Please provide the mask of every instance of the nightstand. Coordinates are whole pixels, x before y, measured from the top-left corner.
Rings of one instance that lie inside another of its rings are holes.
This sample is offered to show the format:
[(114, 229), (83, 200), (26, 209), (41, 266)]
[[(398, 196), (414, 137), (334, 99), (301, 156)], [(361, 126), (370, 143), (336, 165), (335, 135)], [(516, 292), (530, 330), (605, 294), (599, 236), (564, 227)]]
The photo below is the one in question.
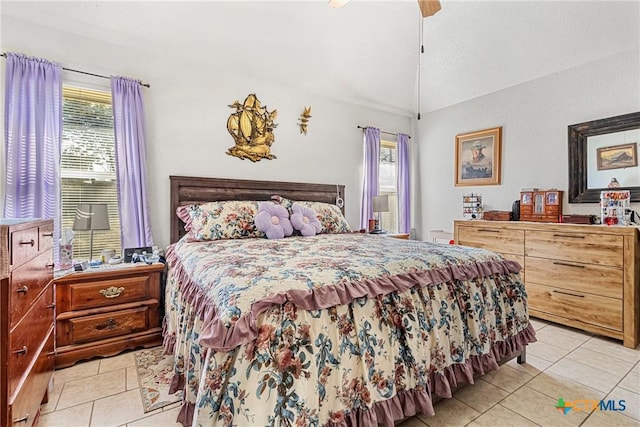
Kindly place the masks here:
[(161, 276), (165, 266), (160, 263), (149, 265), (137, 263), (94, 268), (84, 272), (77, 272), (55, 279), (56, 305), (56, 346), (55, 367), (60, 368), (70, 366), (80, 360), (114, 355), (124, 350), (139, 347), (153, 347), (162, 344), (162, 332), (159, 308)]
[(407, 240), (410, 238), (410, 234), (406, 233), (396, 233), (394, 234), (390, 234), (387, 236), (394, 238), (400, 239)]
[(409, 240), (410, 238), (410, 234), (406, 233), (394, 233), (385, 232), (381, 233), (368, 233), (368, 234), (376, 236), (384, 237), (388, 237), (405, 240)]

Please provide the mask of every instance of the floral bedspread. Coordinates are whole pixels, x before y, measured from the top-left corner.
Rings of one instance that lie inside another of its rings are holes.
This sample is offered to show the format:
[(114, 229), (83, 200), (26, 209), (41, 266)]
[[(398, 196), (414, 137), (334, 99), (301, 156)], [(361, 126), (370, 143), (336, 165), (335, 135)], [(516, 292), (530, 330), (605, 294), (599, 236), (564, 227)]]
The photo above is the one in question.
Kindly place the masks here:
[(462, 381), (473, 381), (473, 375), (497, 368), (497, 362), (536, 339), (527, 319), (526, 294), (518, 274), (520, 266), (486, 250), (358, 234), (334, 234), (303, 238), (226, 240), (187, 243), (182, 241), (171, 247), (168, 256), (170, 268), (166, 299), (165, 347), (175, 354), (173, 389), (184, 389), (185, 398), (179, 420), (186, 425), (295, 425), (299, 426), (388, 424), (417, 412), (432, 414), (431, 395), (450, 397), (450, 389)]

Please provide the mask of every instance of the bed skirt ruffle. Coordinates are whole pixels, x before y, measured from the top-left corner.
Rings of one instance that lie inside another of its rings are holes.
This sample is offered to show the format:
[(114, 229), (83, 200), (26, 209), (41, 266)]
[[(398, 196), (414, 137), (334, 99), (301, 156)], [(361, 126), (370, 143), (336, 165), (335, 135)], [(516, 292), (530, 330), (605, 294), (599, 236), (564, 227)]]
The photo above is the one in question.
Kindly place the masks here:
[[(536, 342), (535, 331), (530, 322), (528, 327), (517, 334), (504, 341), (497, 342), (493, 344), (489, 353), (477, 356), (471, 356), (466, 362), (451, 365), (440, 372), (430, 372), (428, 383), (429, 389), (411, 390), (400, 391), (390, 399), (373, 403), (372, 407), (366, 410), (358, 409), (350, 412), (345, 418), (328, 422), (324, 426), (331, 427), (358, 427), (365, 426), (376, 427), (381, 425), (387, 427), (393, 427), (395, 422), (418, 414), (434, 416), (433, 401), (442, 398), (451, 398), (454, 390), (465, 384), (474, 384), (474, 379), (499, 368), (500, 364), (524, 354), (529, 343)], [(195, 404), (185, 401), (181, 407), (177, 420), (184, 426), (191, 426), (195, 410)], [(170, 393), (180, 390), (184, 387), (184, 377), (174, 376), (171, 386)]]

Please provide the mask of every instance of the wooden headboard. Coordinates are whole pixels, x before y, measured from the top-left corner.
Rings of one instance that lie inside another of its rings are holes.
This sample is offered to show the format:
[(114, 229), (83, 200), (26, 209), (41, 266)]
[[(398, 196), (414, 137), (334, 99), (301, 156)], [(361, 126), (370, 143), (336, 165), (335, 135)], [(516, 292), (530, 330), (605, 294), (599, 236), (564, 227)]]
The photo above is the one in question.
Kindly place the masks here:
[[(338, 195), (344, 200), (344, 185), (287, 182), (213, 178), (176, 176), (170, 176), (171, 187), (170, 216), (171, 235), (170, 235), (171, 243), (175, 243), (186, 233), (184, 229), (184, 222), (177, 217), (176, 210), (179, 206), (204, 203), (212, 201), (231, 200), (270, 200), (271, 196), (277, 194), (292, 200), (311, 201), (316, 201), (334, 204)], [(341, 211), (344, 213), (344, 206)]]

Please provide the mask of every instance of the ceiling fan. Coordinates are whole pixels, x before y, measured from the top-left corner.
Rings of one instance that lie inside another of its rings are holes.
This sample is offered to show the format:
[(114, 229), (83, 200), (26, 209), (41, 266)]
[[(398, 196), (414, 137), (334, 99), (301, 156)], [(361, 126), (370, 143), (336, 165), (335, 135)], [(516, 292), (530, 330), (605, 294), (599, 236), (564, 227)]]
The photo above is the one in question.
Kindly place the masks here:
[[(422, 17), (425, 18), (433, 15), (441, 9), (440, 0), (417, 0), (421, 13)], [(349, 0), (329, 0), (329, 5), (334, 8), (339, 8), (345, 5)]]
[(438, 0), (417, 0), (423, 18), (431, 16), (438, 12), (441, 8), (440, 1)]
[[(441, 9), (440, 0), (417, 0), (420, 11), (423, 19), (434, 15)], [(417, 120), (421, 120), (420, 105), (421, 104), (420, 95), (421, 90), (420, 85), (421, 80), (420, 73), (421, 67), (419, 58), (418, 63), (418, 96), (417, 105), (418, 109), (417, 114)], [(349, 0), (329, 0), (329, 5), (333, 8), (340, 8), (346, 4)], [(420, 53), (424, 54), (424, 47), (422, 43), (422, 21), (420, 21), (420, 30), (421, 40)], [(420, 58), (421, 54), (417, 57)]]

